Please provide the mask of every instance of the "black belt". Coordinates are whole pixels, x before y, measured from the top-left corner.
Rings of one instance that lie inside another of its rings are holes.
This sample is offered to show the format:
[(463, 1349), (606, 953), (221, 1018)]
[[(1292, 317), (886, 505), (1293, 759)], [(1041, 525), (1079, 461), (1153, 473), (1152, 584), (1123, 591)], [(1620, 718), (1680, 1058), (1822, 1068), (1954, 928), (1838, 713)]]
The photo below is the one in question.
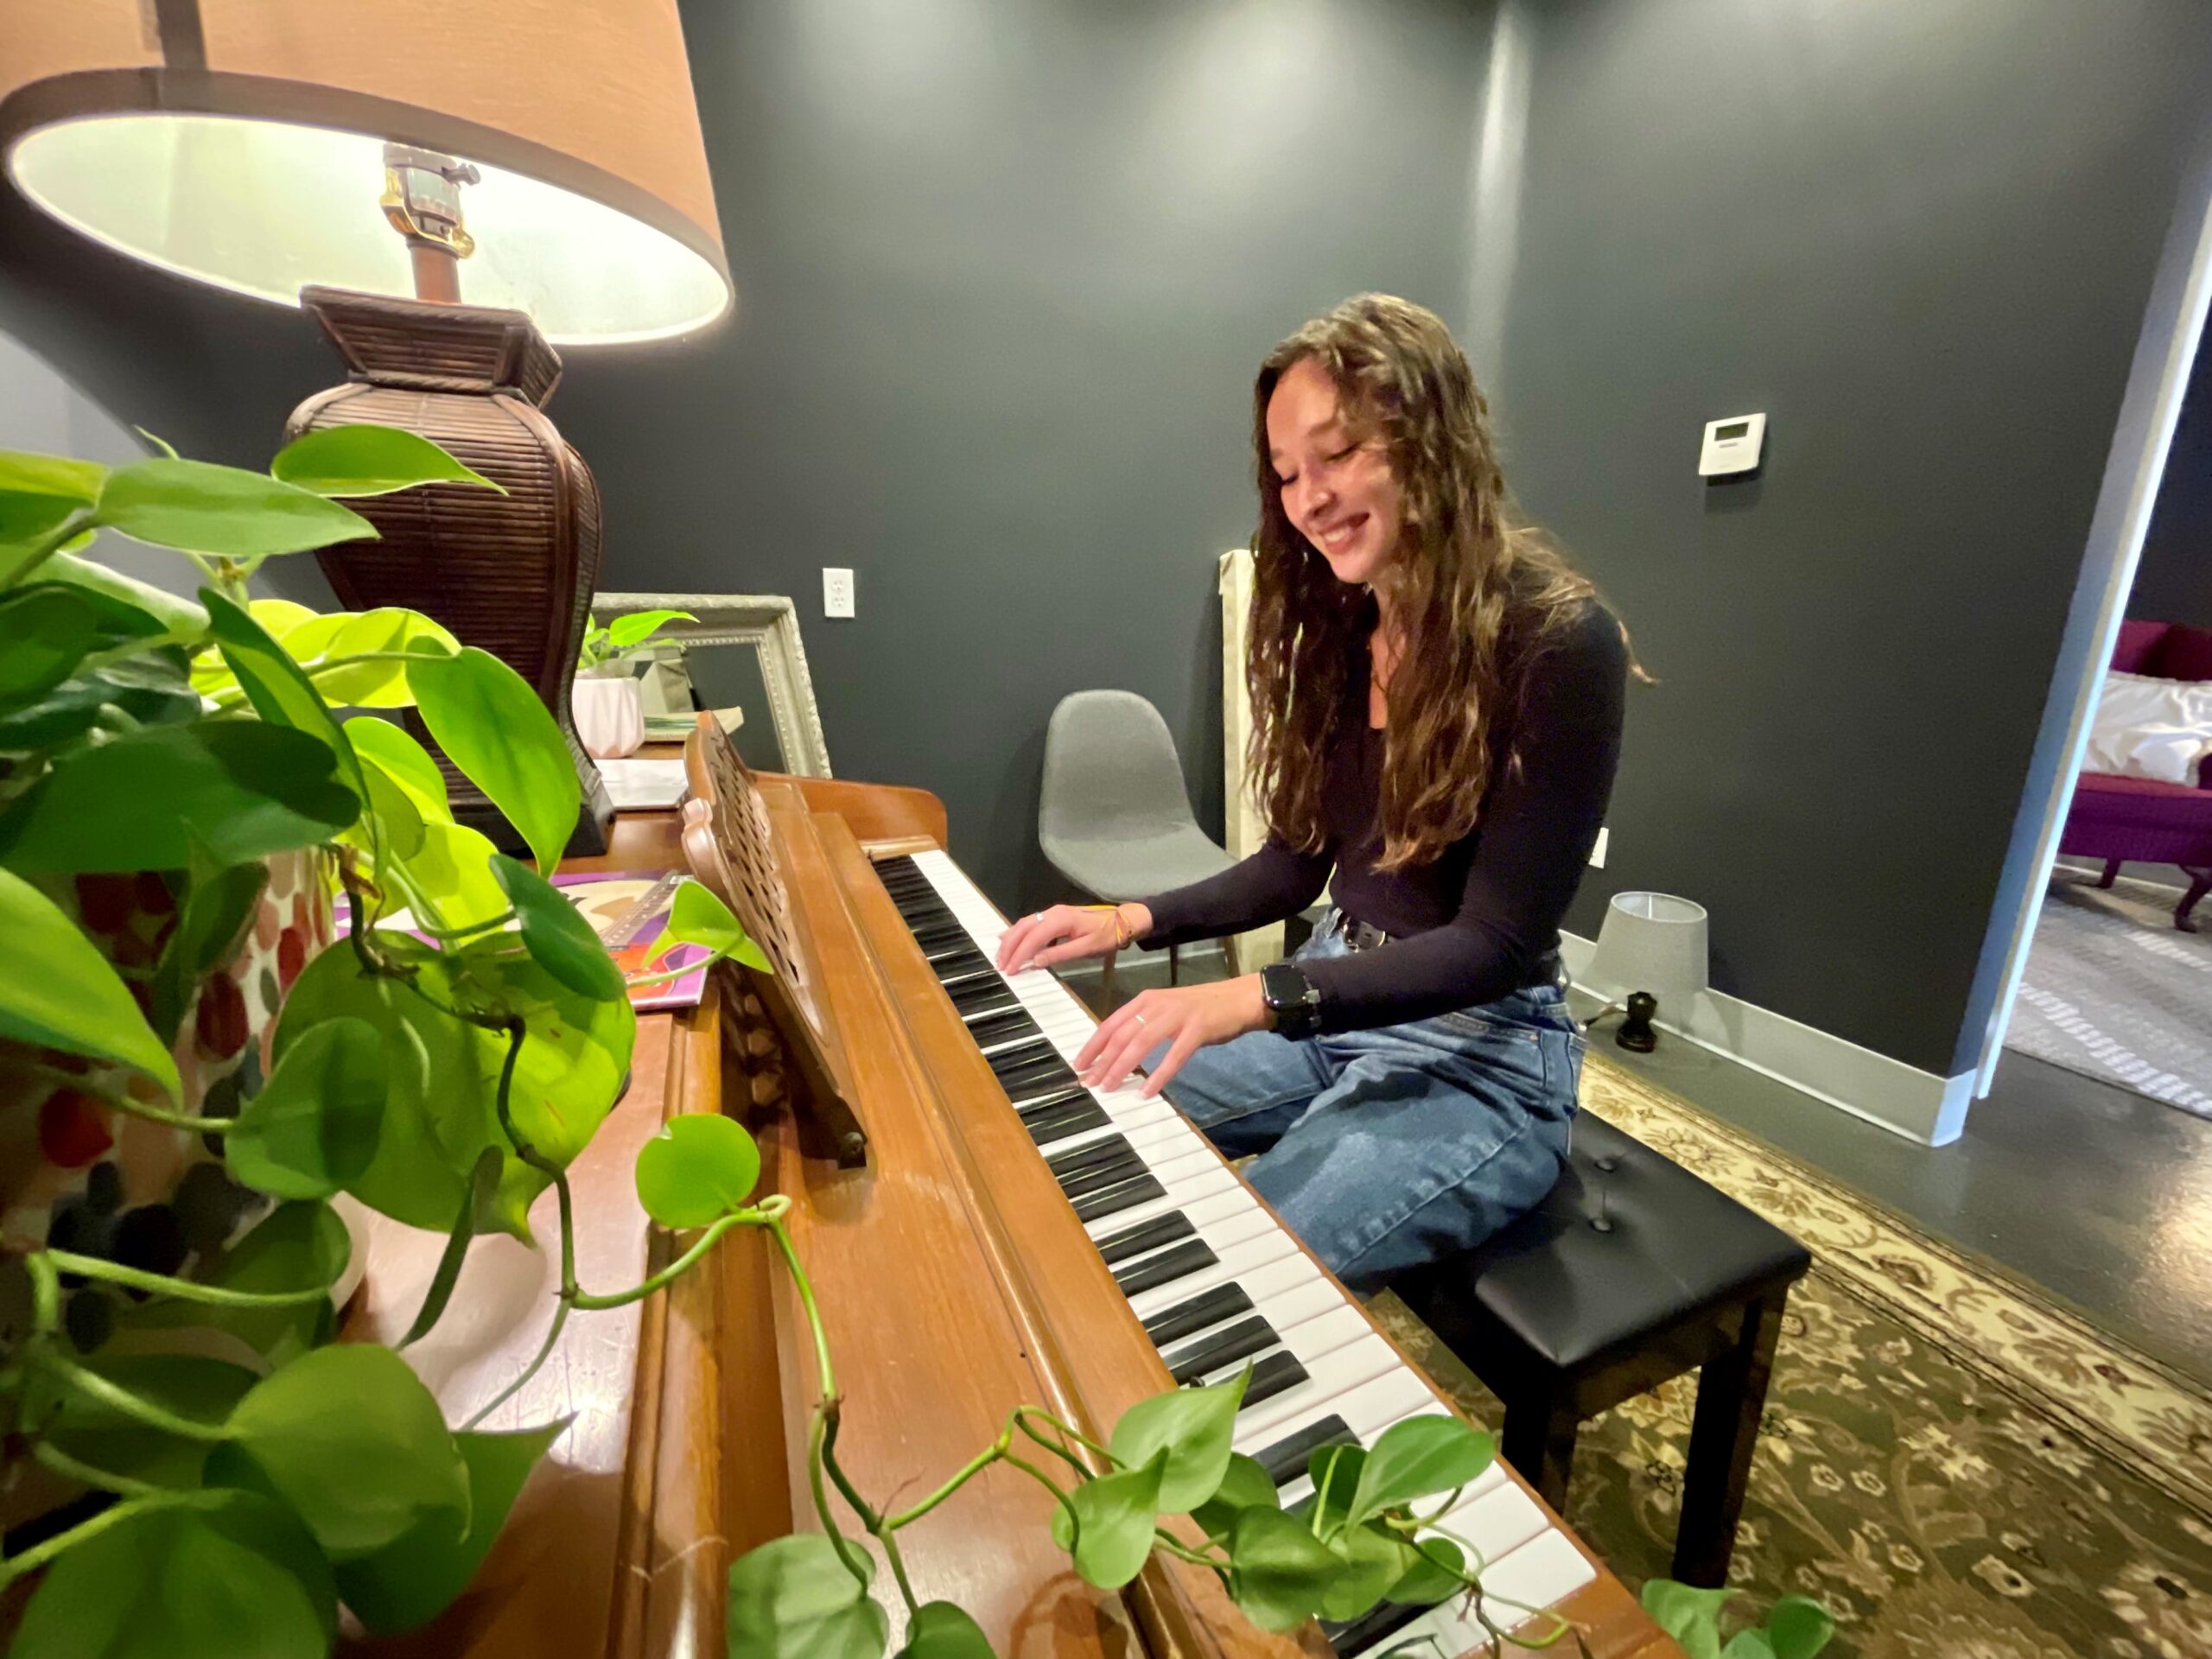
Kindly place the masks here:
[[(1342, 938), (1348, 950), (1357, 952), (1374, 949), (1390, 942), (1393, 936), (1337, 908), (1333, 912), (1333, 925), (1319, 930), (1321, 938), (1332, 934)], [(1533, 963), (1522, 988), (1546, 985), (1562, 986), (1567, 981), (1563, 958), (1555, 948)]]

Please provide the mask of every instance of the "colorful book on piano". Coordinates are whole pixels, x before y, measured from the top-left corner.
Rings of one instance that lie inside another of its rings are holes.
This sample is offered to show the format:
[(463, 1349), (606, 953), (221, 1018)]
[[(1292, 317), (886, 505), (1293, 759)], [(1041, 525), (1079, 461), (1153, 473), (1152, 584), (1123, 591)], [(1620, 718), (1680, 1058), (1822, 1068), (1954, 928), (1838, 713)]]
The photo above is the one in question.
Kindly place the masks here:
[[(648, 871), (556, 874), (552, 882), (578, 909), (606, 945), (628, 982), (680, 969), (692, 969), (676, 978), (628, 991), (632, 1007), (640, 1013), (696, 1007), (702, 1001), (708, 978), (708, 948), (697, 944), (665, 943), (664, 938), (677, 889), (690, 877), (683, 871)], [(342, 937), (351, 915), (349, 899), (341, 894), (334, 905), (334, 929)], [(412, 918), (403, 910), (386, 916), (378, 926), (410, 929)]]
[(664, 943), (676, 891), (690, 876), (681, 870), (555, 874), (552, 881), (589, 921), (628, 982), (698, 963), (695, 969), (677, 978), (628, 992), (632, 1007), (641, 1012), (695, 1007), (702, 1001), (708, 978), (707, 959), (711, 953), (703, 945)]

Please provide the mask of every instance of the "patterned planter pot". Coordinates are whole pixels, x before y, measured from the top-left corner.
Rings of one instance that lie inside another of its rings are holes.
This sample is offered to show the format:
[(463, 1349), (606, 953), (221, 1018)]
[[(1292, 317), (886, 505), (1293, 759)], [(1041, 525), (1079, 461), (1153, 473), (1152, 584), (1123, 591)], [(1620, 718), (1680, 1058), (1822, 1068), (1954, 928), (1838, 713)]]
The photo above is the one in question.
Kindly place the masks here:
[[(210, 1138), (126, 1114), (86, 1095), (23, 1071), (24, 1051), (0, 1043), (0, 1249), (12, 1255), (46, 1243), (161, 1274), (186, 1273), (270, 1209), (272, 1201), (232, 1181)], [(228, 1117), (260, 1087), (283, 996), (307, 963), (333, 937), (329, 858), (310, 849), (269, 859), (270, 880), (236, 954), (196, 988), (172, 1050), (183, 1081), (185, 1112)], [(130, 976), (153, 966), (176, 922), (176, 899), (160, 874), (82, 876), (51, 896), (67, 908), (143, 999), (144, 982)], [(124, 1306), (113, 1287), (82, 1283), (68, 1292), (64, 1319), (72, 1342), (86, 1354), (104, 1347)], [(0, 1341), (10, 1337), (26, 1310), (20, 1269), (0, 1271)]]

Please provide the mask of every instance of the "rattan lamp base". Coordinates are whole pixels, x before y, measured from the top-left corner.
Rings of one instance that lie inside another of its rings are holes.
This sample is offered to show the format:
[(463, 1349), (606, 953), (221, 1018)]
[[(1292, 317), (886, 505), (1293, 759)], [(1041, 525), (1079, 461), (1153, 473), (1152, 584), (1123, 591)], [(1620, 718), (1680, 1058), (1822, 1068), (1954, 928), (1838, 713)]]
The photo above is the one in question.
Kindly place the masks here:
[[(613, 810), (599, 773), (572, 728), (570, 685), (601, 564), (601, 496), (589, 469), (541, 410), (560, 378), (561, 359), (523, 311), (435, 303), (310, 286), (301, 300), (337, 346), (351, 372), (347, 382), (309, 397), (290, 416), (286, 437), (337, 425), (372, 422), (406, 429), (435, 442), (506, 492), (437, 485), (349, 503), (377, 526), (380, 538), (325, 549), (317, 556), (340, 602), (349, 609), (404, 606), (434, 618), (465, 643), (500, 656), (539, 692), (569, 744), (583, 791), (570, 854), (603, 854)], [(512, 853), (523, 851), (520, 838), (496, 808), (440, 753), (456, 817)]]

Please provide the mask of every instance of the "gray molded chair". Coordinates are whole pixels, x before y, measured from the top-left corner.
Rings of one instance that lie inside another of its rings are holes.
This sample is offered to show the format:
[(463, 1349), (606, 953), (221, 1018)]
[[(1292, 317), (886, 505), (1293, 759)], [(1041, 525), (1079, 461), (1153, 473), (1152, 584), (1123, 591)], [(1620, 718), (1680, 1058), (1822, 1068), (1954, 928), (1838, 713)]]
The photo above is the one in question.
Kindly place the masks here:
[[(1141, 899), (1214, 875), (1236, 861), (1197, 825), (1173, 738), (1159, 711), (1143, 696), (1118, 690), (1074, 692), (1058, 702), (1047, 729), (1039, 821), (1040, 847), (1055, 870), (1105, 903)], [(1115, 958), (1108, 957), (1104, 971), (1104, 994), (1110, 1002)], [(1179, 979), (1179, 960), (1171, 947), (1171, 983)]]

